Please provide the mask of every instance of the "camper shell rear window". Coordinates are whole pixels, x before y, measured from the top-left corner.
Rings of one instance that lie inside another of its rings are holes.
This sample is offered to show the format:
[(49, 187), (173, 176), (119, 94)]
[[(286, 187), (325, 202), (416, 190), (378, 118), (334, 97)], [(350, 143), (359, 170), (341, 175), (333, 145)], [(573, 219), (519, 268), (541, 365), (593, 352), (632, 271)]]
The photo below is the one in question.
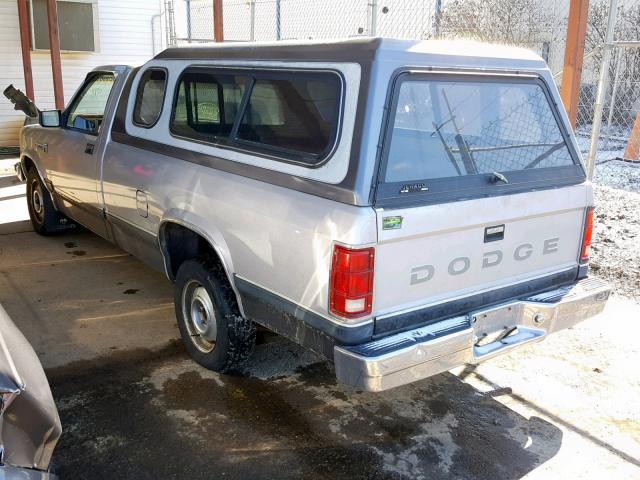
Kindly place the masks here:
[(385, 133), (375, 203), (426, 203), (503, 194), (530, 189), (556, 186), (584, 181), (585, 175), (578, 156), (574, 150), (545, 84), (540, 78), (532, 76), (473, 75), (405, 72), (396, 77), (390, 98), (390, 111)]

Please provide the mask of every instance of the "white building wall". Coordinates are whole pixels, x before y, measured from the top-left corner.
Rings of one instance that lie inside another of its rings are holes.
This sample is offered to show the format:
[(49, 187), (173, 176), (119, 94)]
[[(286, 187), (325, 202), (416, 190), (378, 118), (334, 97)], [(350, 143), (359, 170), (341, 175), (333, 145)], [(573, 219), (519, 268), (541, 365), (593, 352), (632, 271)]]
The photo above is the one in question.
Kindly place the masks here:
[[(160, 0), (98, 0), (96, 4), (98, 11), (98, 52), (90, 53), (61, 53), (61, 60), (65, 102), (68, 102), (83, 80), (87, 72), (96, 66), (111, 64), (121, 64), (140, 65), (153, 56), (154, 48), (157, 53), (161, 48), (163, 33), (159, 19), (155, 18), (155, 43), (152, 37), (152, 17), (160, 13)], [(0, 0), (0, 90), (11, 84), (23, 91), (25, 90), (21, 52), (17, 0)], [(51, 109), (55, 108), (50, 56), (49, 52), (31, 51), (35, 102), (40, 109)], [(17, 146), (20, 127), (24, 120), (24, 114), (13, 110), (13, 105), (0, 95), (0, 146)]]

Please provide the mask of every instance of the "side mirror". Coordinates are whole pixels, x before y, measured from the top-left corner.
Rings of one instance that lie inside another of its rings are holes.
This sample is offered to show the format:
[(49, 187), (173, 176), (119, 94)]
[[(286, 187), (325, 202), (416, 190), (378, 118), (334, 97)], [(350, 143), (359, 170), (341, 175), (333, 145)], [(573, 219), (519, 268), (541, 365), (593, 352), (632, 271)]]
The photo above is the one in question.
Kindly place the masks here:
[(61, 123), (61, 114), (60, 110), (51, 110), (47, 111), (39, 111), (39, 121), (40, 125), (44, 127), (53, 128), (60, 127)]

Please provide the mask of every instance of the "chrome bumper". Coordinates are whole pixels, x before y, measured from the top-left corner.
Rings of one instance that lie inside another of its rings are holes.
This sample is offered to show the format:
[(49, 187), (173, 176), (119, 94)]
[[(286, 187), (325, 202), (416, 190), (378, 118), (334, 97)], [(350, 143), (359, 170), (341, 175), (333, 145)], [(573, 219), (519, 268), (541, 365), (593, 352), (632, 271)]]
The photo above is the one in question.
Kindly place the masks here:
[(463, 364), (476, 363), (509, 351), (519, 346), (544, 339), (548, 334), (570, 327), (587, 318), (596, 315), (602, 311), (611, 291), (607, 283), (597, 278), (588, 278), (568, 286), (473, 312), (467, 315), (444, 320), (421, 328), (397, 334), (357, 346), (336, 346), (334, 350), (335, 369), (338, 380), (353, 387), (369, 391), (381, 391), (423, 379)]

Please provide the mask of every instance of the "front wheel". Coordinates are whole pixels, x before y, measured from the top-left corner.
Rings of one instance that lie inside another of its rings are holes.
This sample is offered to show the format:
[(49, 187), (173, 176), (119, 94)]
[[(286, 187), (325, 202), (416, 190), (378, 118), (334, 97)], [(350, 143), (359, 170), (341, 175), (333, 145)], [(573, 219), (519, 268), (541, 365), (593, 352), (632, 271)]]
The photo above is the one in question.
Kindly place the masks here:
[(34, 231), (41, 235), (49, 235), (68, 228), (68, 219), (55, 210), (53, 203), (49, 194), (42, 182), (35, 168), (31, 168), (27, 173), (26, 184), (27, 182), (27, 198), (29, 215)]
[(250, 355), (255, 344), (256, 332), (255, 323), (242, 317), (239, 310), (235, 294), (220, 263), (210, 256), (202, 256), (184, 262), (180, 267), (176, 276), (174, 299), (178, 326), (187, 351), (196, 362), (208, 369), (220, 372), (226, 372), (242, 364)]

